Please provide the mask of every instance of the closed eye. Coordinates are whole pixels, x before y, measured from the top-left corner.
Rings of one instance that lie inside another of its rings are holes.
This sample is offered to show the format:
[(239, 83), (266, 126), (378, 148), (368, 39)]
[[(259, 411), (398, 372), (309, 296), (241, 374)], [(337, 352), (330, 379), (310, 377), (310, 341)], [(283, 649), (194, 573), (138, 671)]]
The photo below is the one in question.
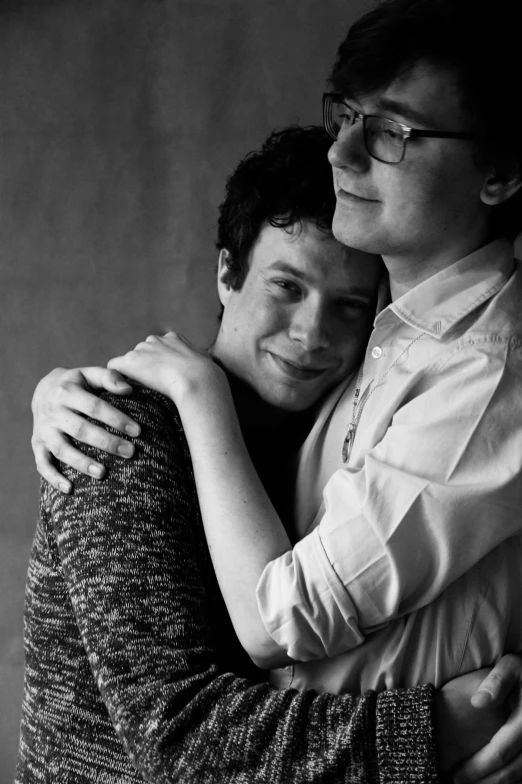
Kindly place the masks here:
[(341, 317), (347, 319), (358, 319), (367, 318), (373, 313), (373, 304), (370, 302), (357, 299), (348, 299), (344, 300), (341, 300), (337, 303), (338, 311)]
[(402, 129), (398, 126), (395, 127), (389, 126), (382, 128), (382, 134), (387, 137), (392, 141), (397, 142), (402, 142), (404, 137), (404, 133)]
[(339, 301), (338, 305), (343, 308), (359, 310), (364, 311), (368, 310), (370, 303), (366, 301), (355, 299), (345, 299)]

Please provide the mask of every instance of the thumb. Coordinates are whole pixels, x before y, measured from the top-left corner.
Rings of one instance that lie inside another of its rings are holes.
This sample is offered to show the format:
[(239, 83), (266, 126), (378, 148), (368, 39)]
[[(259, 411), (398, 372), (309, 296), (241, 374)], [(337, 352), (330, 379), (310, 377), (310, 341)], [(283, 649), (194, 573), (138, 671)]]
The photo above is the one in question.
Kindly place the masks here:
[(504, 702), (515, 686), (520, 683), (522, 672), (522, 662), (519, 656), (511, 655), (507, 655), (502, 658), (481, 683), (476, 691), (471, 698), (471, 702), (475, 708), (481, 708), (495, 704), (498, 705)]
[(87, 367), (80, 370), (88, 385), (94, 389), (103, 389), (109, 392), (122, 395), (129, 394), (132, 392), (132, 386), (125, 379), (118, 370), (101, 367)]

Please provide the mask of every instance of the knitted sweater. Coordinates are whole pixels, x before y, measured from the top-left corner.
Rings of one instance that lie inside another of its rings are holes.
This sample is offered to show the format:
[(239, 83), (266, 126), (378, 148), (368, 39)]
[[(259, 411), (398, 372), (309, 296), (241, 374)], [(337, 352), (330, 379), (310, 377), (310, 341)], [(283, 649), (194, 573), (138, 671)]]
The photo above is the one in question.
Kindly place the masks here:
[(248, 659), (238, 647), (223, 607), (204, 537), (188, 448), (177, 411), (171, 402), (155, 392), (137, 386), (131, 398), (104, 396), (142, 424), (134, 458), (126, 461), (88, 449), (90, 454), (107, 463), (107, 479), (98, 482), (62, 466), (75, 485), (74, 493), (66, 497), (42, 482), (41, 507), (29, 568), (25, 613), (25, 684), (17, 778), (17, 784), (59, 784), (155, 782), (250, 784), (308, 784), (352, 782), (437, 782), (432, 719), (433, 690), (429, 686), (360, 697), (279, 691), (266, 684), (237, 676), (249, 670)]

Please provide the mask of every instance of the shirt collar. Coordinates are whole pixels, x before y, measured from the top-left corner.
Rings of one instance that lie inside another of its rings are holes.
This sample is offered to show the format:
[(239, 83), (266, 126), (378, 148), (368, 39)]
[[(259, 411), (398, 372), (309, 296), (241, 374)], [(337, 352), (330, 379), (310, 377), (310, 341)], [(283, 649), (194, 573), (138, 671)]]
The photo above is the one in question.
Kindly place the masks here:
[(435, 338), (441, 339), (450, 328), (501, 290), (513, 272), (515, 265), (513, 244), (508, 239), (497, 239), (435, 274), (406, 293), (388, 306), (403, 321)]

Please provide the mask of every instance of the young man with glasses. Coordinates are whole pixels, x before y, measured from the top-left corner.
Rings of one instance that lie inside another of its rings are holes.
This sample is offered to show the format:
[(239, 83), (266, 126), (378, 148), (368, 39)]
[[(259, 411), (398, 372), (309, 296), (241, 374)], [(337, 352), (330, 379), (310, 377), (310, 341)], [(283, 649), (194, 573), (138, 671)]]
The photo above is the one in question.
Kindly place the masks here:
[[(138, 418), (142, 429), (133, 461), (112, 460), (103, 483), (82, 474), (74, 475), (75, 491), (66, 497), (44, 483), (40, 518), (30, 563), (25, 617), (26, 676), (17, 782), (55, 781), (154, 782), (340, 782), (372, 779), (378, 769), (382, 782), (436, 781), (435, 747), (446, 765), (482, 746), (500, 724), (502, 711), (475, 712), (468, 699), (482, 676), (460, 679), (437, 695), (430, 686), (360, 698), (280, 692), (264, 683), (233, 635), (206, 550), (188, 452), (176, 408), (158, 394), (138, 387), (117, 412), (108, 404), (118, 398), (96, 399), (73, 381), (82, 374), (62, 371), (43, 381), (35, 395), (35, 409), (52, 409), (55, 430), (66, 429), (93, 444), (99, 443), (117, 454), (121, 439), (85, 421), (77, 412), (88, 411), (121, 428)], [(380, 259), (346, 249), (329, 232), (335, 204), (326, 157), (329, 142), (322, 128), (293, 128), (271, 135), (261, 151), (248, 156), (231, 176), (220, 212), (218, 288), (224, 310), (213, 356), (226, 368), (250, 450), (281, 513), (286, 512), (295, 450), (311, 425), (310, 406), (357, 363), (369, 332), (382, 270)], [(97, 449), (82, 455), (56, 431), (48, 447), (87, 471), (97, 464)], [(521, 670), (520, 661), (507, 657), (496, 671), (509, 685)], [(83, 370), (90, 381), (115, 375), (102, 368)], [(36, 415), (35, 436), (52, 431)], [(49, 479), (58, 485), (65, 478), (48, 466)], [(258, 342), (277, 356), (259, 359)], [(460, 742), (446, 749), (458, 730)], [(308, 342), (308, 359), (303, 355), (302, 342)]]
[[(513, 257), (513, 241), (521, 227), (521, 108), (514, 99), (518, 86), (516, 22), (509, 4), (502, 2), (495, 14), (466, 0), (391, 0), (376, 7), (352, 27), (340, 48), (325, 101), (325, 125), (335, 140), (329, 154), (337, 200), (333, 231), (344, 244), (382, 255), (389, 274), (390, 302), (377, 316), (363, 365), (353, 383), (330, 399), (303, 448), (298, 488), (297, 544), (293, 549), (248, 461), (223, 376), (203, 357), (173, 335), (143, 344), (110, 365), (170, 395), (180, 409), (191, 449), (206, 532), (220, 584), (239, 638), (257, 663), (271, 667), (295, 665), (280, 676), (280, 683), (328, 689), (407, 684), (419, 677), (439, 683), (459, 671), (495, 661), (505, 649), (519, 649), (522, 641), (520, 614), (522, 463), (522, 402), (519, 385), (522, 375), (522, 275)], [(224, 475), (234, 474), (236, 494), (225, 493)], [(490, 102), (505, 112), (503, 123)]]

